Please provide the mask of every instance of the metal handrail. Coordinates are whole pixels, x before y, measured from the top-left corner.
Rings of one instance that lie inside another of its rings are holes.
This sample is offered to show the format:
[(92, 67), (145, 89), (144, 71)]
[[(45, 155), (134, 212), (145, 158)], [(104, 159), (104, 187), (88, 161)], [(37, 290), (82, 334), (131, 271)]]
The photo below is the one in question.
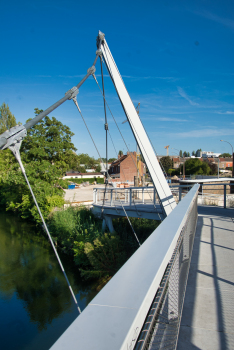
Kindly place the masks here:
[[(170, 214), (123, 266), (91, 302), (82, 313), (63, 334), (51, 348), (53, 350), (58, 350), (66, 348), (72, 349), (92, 349), (113, 350), (134, 349), (137, 340), (149, 311), (155, 298), (155, 294), (162, 292), (162, 283), (167, 273), (168, 266), (173, 267), (173, 273), (178, 271), (177, 267), (178, 261), (176, 252), (181, 250), (181, 238), (184, 232), (192, 233), (194, 234), (196, 226), (197, 210), (196, 204), (199, 185), (195, 185)], [(193, 241), (188, 237), (189, 239), (186, 238), (185, 245), (182, 251), (187, 253), (187, 243)], [(176, 292), (172, 298), (178, 298)], [(172, 293), (170, 286), (167, 290)], [(178, 311), (182, 312), (181, 307)], [(179, 330), (177, 329), (176, 338)], [(170, 259), (174, 259), (172, 263)]]

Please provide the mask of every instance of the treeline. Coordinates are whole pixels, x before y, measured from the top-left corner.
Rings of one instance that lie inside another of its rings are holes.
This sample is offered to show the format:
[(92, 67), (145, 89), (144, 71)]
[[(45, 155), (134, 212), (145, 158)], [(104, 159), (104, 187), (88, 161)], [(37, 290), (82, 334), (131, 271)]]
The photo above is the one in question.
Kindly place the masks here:
[[(217, 164), (211, 162), (207, 159), (200, 160), (199, 158), (191, 158), (185, 161), (185, 173), (191, 175), (213, 175), (217, 174), (218, 170)], [(164, 169), (166, 173), (173, 176), (174, 175), (179, 175), (183, 174), (183, 164), (180, 164), (178, 168), (174, 168), (174, 164), (172, 158), (168, 156), (167, 156), (160, 158), (160, 163), (162, 168)]]
[(184, 153), (181, 149), (179, 152), (179, 157), (182, 157), (180, 158), (185, 157), (183, 158), (187, 157), (191, 157), (189, 156), (193, 155), (191, 156), (200, 157), (200, 152), (202, 152), (202, 149), (201, 148), (196, 151), (193, 150), (191, 155), (190, 155), (190, 152), (184, 151)]

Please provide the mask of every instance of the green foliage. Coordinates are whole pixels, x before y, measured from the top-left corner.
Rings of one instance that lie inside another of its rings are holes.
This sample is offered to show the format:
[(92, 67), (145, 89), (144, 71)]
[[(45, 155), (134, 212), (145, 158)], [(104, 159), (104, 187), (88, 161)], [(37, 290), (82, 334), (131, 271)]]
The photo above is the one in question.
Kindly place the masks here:
[[(54, 118), (44, 117), (46, 118), (30, 129), (22, 144), (21, 151), (21, 156), (28, 178), (33, 190), (39, 206), (45, 219), (46, 219), (54, 207), (61, 207), (64, 202), (63, 197), (64, 193), (61, 187), (62, 180), (59, 180), (63, 175), (71, 166), (72, 162), (77, 161), (77, 156), (74, 152), (75, 148), (71, 140), (73, 134), (69, 128)], [(2, 205), (8, 210), (19, 212), (22, 218), (35, 220), (38, 223), (42, 223), (27, 185), (17, 162), (12, 154), (9, 150), (0, 151), (0, 205)], [(39, 114), (41, 110), (35, 109), (35, 113)]]
[(96, 161), (94, 157), (90, 157), (88, 154), (80, 153), (82, 154), (78, 154), (79, 159), (80, 163), (80, 164), (84, 165), (85, 169), (93, 169), (97, 170), (96, 169), (99, 164), (97, 160)]
[[(98, 184), (104, 184), (104, 178), (98, 178), (94, 177), (95, 178), (72, 178), (71, 177), (70, 182), (67, 183), (71, 184), (69, 183), (72, 182), (79, 184), (83, 183), (84, 182), (89, 182), (91, 185), (95, 180), (97, 183)], [(65, 180), (67, 181), (69, 180)]]
[(201, 148), (197, 150), (196, 153), (196, 157), (200, 157), (200, 152), (203, 150)]
[(69, 209), (54, 212), (52, 216), (49, 219), (49, 228), (55, 242), (58, 242), (64, 251), (68, 252), (74, 256), (74, 260), (76, 264), (80, 266), (85, 267), (90, 265), (84, 251), (85, 243), (90, 242), (92, 243), (94, 240), (102, 234), (101, 229), (101, 221), (96, 219), (90, 211), (85, 208), (76, 208), (70, 207)]
[(117, 159), (115, 158), (109, 158), (108, 163), (111, 163), (115, 161)]
[(180, 150), (179, 155), (182, 159), (183, 156), (183, 154), (182, 150)]
[(10, 111), (9, 106), (4, 103), (0, 106), (0, 134), (1, 134), (7, 130), (8, 130), (14, 126), (16, 126), (16, 120), (14, 116)]
[[(116, 273), (116, 272), (139, 247), (135, 237), (126, 218), (113, 219), (113, 224), (116, 231), (116, 234), (102, 233), (102, 222), (93, 215), (90, 211), (85, 208), (79, 208), (69, 207), (68, 209), (54, 212), (48, 219), (49, 227), (55, 242), (67, 253), (73, 255), (75, 263), (79, 268), (84, 279), (97, 278), (102, 278), (106, 281)], [(131, 222), (141, 243), (144, 242), (159, 224), (158, 221), (143, 219), (131, 218)]]
[(231, 158), (232, 157), (231, 154), (227, 153), (224, 153), (220, 155), (219, 158)]
[(93, 269), (86, 270), (80, 269), (82, 276), (86, 278), (91, 278), (112, 277), (122, 266), (126, 262), (127, 258), (127, 253), (125, 249), (124, 245), (119, 236), (107, 234), (106, 233), (93, 241), (93, 243), (85, 242), (85, 253)]
[(173, 163), (172, 159), (168, 156), (164, 156), (166, 157), (162, 157), (160, 160), (160, 164), (161, 163), (166, 172), (169, 172), (167, 171), (171, 168), (173, 168)]
[(119, 150), (118, 155), (121, 156), (123, 155), (123, 151), (121, 150)]
[(216, 163), (211, 163), (208, 159), (203, 161), (206, 163), (207, 163), (210, 169), (210, 175), (216, 175), (218, 172), (218, 167)]
[(207, 175), (210, 173), (210, 169), (209, 165), (205, 162), (202, 162), (200, 159), (196, 158), (191, 158), (185, 162), (185, 169), (187, 174), (196, 175)]
[(101, 172), (101, 165), (99, 163), (96, 167), (95, 171), (97, 172)]

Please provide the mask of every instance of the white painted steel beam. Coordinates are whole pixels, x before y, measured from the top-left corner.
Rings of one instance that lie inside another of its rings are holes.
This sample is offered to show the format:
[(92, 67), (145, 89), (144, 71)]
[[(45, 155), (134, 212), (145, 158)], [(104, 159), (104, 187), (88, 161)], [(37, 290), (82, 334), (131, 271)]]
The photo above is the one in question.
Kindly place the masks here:
[(136, 140), (142, 154), (144, 158), (153, 182), (157, 192), (166, 216), (170, 214), (172, 210), (176, 207), (176, 203), (174, 199), (168, 184), (162, 171), (152, 146), (148, 138), (147, 134), (137, 113), (132, 101), (130, 97), (114, 60), (105, 39), (102, 42), (100, 49), (102, 50), (103, 56), (108, 70), (124, 110)]

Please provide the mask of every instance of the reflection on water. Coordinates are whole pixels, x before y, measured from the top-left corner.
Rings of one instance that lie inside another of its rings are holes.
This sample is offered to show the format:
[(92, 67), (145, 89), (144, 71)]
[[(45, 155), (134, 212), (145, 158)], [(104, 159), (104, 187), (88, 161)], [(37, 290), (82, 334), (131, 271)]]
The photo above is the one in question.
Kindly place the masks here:
[[(0, 337), (1, 341), (0, 346), (1, 350), (10, 349), (48, 349), (64, 331), (78, 315), (78, 313), (61, 270), (48, 241), (42, 234), (36, 231), (34, 226), (22, 221), (10, 214), (0, 213)], [(82, 311), (97, 293), (94, 286), (82, 283), (77, 269), (69, 257), (60, 253), (60, 256), (73, 289)]]

